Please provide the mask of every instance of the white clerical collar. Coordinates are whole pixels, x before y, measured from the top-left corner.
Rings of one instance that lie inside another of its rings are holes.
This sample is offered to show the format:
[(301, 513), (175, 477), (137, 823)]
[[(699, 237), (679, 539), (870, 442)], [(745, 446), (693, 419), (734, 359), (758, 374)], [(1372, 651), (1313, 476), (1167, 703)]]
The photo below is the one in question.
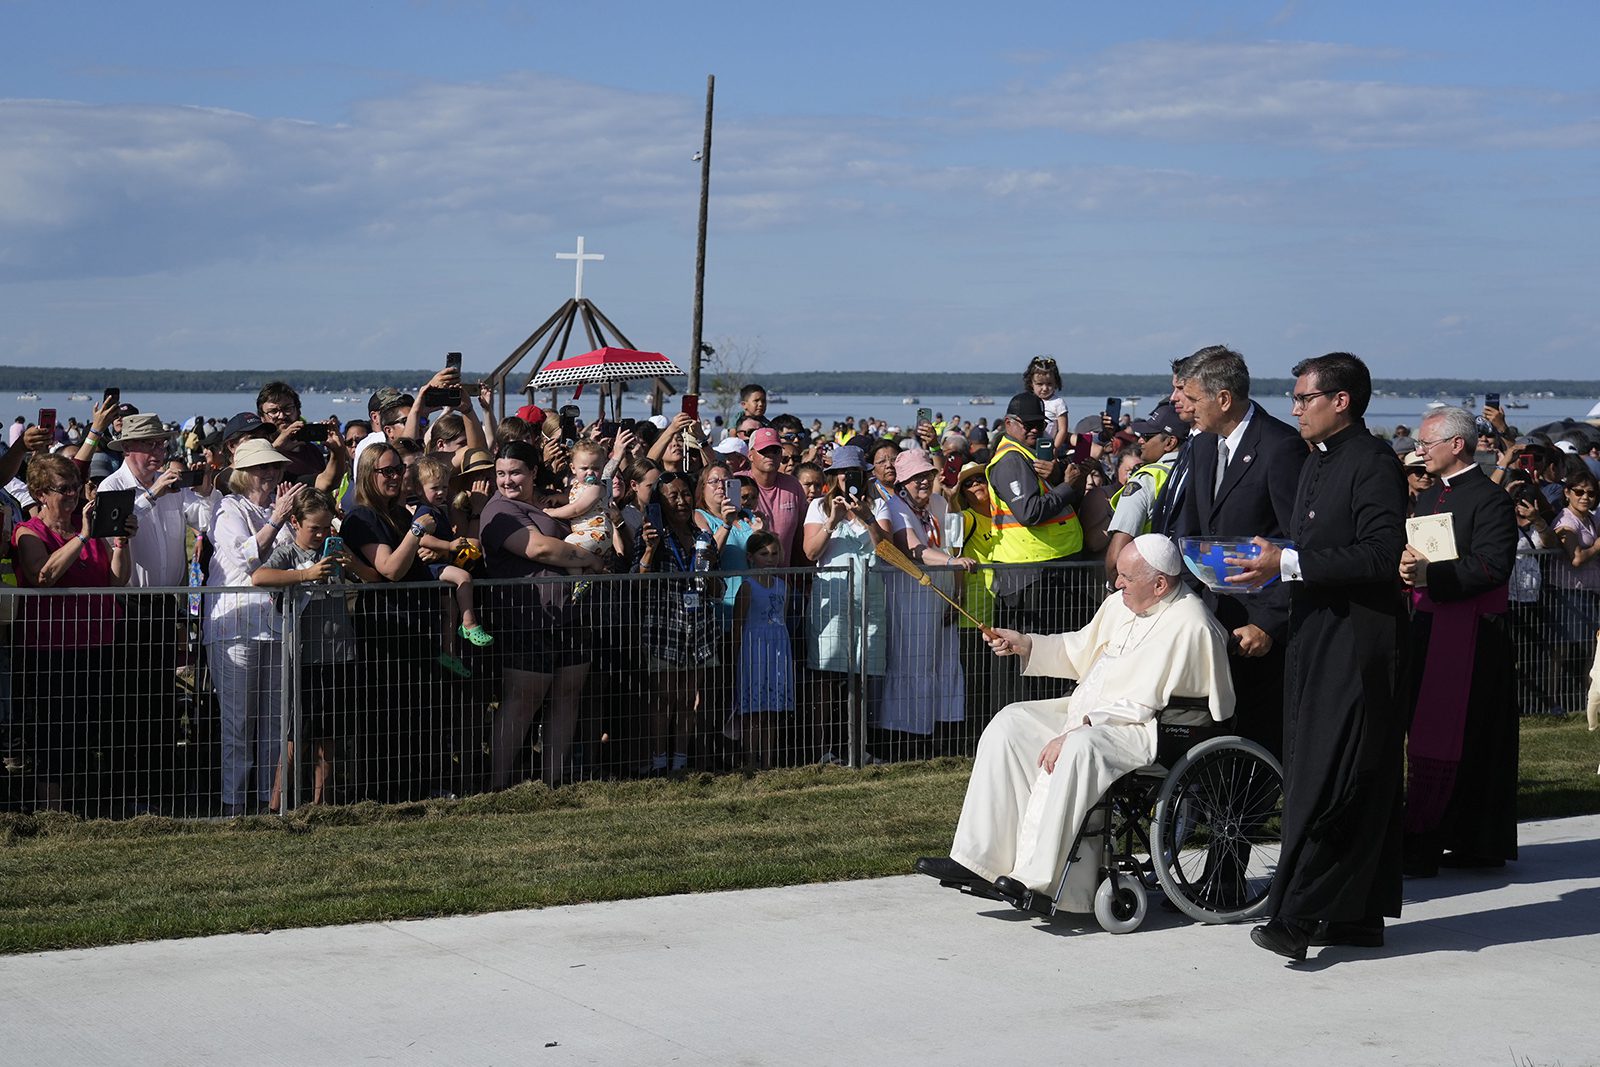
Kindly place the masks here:
[(1467, 471), (1474, 469), (1475, 464), (1470, 463), (1463, 466), (1457, 470), (1440, 478), (1444, 485), (1449, 486), (1452, 480), (1460, 476)]

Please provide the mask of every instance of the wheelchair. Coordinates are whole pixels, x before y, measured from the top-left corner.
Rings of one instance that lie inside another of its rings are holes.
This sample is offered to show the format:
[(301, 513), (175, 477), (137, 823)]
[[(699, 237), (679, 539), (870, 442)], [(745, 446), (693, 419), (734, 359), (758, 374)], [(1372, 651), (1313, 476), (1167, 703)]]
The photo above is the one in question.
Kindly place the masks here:
[(1259, 744), (1231, 733), (1233, 719), (1219, 724), (1210, 718), (1206, 700), (1177, 699), (1159, 714), (1156, 761), (1122, 776), (1086, 815), (1053, 893), (1025, 889), (1019, 896), (973, 888), (967, 891), (1001, 899), (1019, 909), (1052, 918), (1056, 913), (1068, 876), (1086, 840), (1098, 837), (1102, 848), (1093, 910), (1099, 925), (1111, 934), (1135, 931), (1147, 916), (1149, 891), (1158, 887), (1176, 910), (1202, 923), (1217, 924), (1249, 920), (1263, 914), (1281, 850), (1282, 770), (1277, 760)]

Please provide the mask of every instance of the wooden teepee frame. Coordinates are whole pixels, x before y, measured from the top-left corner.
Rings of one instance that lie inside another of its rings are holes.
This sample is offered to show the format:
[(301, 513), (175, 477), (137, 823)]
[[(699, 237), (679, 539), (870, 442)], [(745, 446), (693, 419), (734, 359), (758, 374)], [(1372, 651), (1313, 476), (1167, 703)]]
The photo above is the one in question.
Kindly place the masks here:
[[(543, 340), (536, 359), (519, 391), (534, 403), (533, 380), (550, 357), (553, 349), (557, 360), (565, 358), (574, 323), (581, 322), (590, 350), (608, 346), (631, 349), (636, 347), (587, 296), (569, 299), (489, 374), (488, 380), (493, 383), (498, 417), (504, 419), (507, 410), (508, 380), (518, 363)], [(593, 385), (599, 399), (599, 418), (604, 419), (606, 398), (611, 397), (614, 414), (620, 418), (622, 394), (626, 391), (624, 382), (610, 382)], [(666, 398), (678, 391), (665, 379), (657, 376), (653, 381), (651, 403), (652, 413), (661, 413)], [(557, 391), (550, 392), (550, 407), (555, 408)]]

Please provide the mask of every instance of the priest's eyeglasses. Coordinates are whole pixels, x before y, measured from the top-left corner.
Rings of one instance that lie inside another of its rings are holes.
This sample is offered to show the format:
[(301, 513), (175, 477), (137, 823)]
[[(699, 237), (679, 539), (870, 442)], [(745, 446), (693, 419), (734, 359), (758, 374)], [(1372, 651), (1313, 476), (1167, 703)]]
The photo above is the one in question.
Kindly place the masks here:
[(1441, 438), (1430, 441), (1419, 439), (1416, 442), (1415, 450), (1420, 453), (1425, 453), (1438, 444), (1457, 439), (1461, 435), (1454, 435), (1450, 437)]
[(1293, 406), (1303, 408), (1308, 407), (1312, 400), (1322, 396), (1330, 395), (1337, 391), (1328, 391), (1321, 390), (1305, 393), (1290, 393)]

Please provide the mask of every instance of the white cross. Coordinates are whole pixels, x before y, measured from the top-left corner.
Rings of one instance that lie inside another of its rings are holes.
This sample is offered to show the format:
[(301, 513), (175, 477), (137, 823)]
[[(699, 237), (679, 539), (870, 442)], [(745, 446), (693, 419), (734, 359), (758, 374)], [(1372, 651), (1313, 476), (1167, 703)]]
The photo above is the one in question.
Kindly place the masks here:
[(584, 269), (584, 260), (600, 261), (605, 258), (603, 254), (585, 253), (584, 237), (580, 235), (577, 239), (576, 253), (555, 253), (555, 258), (559, 259), (576, 260), (575, 299), (582, 299), (582, 288)]

